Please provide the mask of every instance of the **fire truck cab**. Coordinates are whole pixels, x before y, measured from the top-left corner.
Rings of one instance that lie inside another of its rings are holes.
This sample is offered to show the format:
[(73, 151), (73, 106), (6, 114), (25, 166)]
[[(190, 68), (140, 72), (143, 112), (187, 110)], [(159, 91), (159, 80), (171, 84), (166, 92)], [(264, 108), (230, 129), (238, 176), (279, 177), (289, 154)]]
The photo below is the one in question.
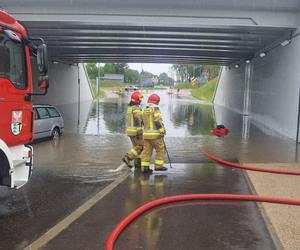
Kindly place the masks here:
[[(32, 95), (42, 95), (47, 92), (48, 84), (48, 78), (47, 73), (48, 67), (46, 46), (41, 38), (34, 39), (29, 38), (25, 27), (13, 17), (4, 11), (0, 9), (0, 185), (16, 188), (23, 186), (28, 180), (32, 172), (33, 156), (32, 146), (28, 145), (32, 140), (33, 136), (33, 124)], [(31, 57), (37, 57), (37, 64), (40, 75), (39, 84), (44, 93), (33, 93), (33, 88), (31, 66)]]

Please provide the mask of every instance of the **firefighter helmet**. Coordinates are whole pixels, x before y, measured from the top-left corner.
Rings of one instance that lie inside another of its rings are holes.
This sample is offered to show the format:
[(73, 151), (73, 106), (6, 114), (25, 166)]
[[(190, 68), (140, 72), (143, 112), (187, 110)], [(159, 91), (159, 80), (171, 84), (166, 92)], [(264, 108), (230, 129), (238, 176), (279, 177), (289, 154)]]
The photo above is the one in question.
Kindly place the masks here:
[(148, 103), (158, 104), (156, 105), (158, 105), (160, 101), (160, 97), (156, 94), (151, 94), (148, 99)]
[(142, 101), (143, 97), (142, 93), (138, 91), (136, 91), (132, 93), (131, 97), (131, 101), (135, 103), (140, 103)]

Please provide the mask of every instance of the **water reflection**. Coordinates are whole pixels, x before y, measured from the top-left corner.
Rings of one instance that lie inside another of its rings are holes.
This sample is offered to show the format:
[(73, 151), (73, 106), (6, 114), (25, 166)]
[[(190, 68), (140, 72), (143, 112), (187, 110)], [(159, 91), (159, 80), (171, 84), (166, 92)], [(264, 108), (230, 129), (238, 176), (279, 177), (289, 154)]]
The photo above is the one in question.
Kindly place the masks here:
[[(140, 203), (144, 203), (148, 201), (150, 197), (155, 195), (155, 197), (160, 198), (165, 197), (165, 183), (168, 175), (145, 175), (135, 172), (134, 175), (130, 176), (131, 180), (127, 196), (124, 205), (125, 214), (128, 214), (135, 210), (137, 206), (137, 201)], [(162, 214), (152, 211), (152, 212), (145, 214), (144, 217), (134, 222), (132, 227), (127, 228), (127, 238), (126, 245), (127, 249), (135, 249), (137, 242), (141, 242), (145, 249), (157, 249), (159, 245), (159, 240), (162, 233), (163, 226), (163, 219)], [(141, 228), (142, 230), (137, 231), (136, 228)]]
[(76, 133), (76, 134), (80, 133), (85, 130), (84, 129), (86, 125), (87, 120), (89, 119), (89, 115), (91, 110), (93, 106), (93, 102), (91, 101), (85, 101), (87, 102), (75, 103), (60, 105), (56, 106), (59, 111), (62, 115), (64, 119), (65, 133)]
[[(170, 122), (173, 123), (168, 126), (171, 130), (171, 134), (174, 134), (174, 136), (187, 135), (209, 135), (211, 129), (214, 125), (212, 106), (209, 105), (193, 104), (175, 103), (177, 104), (169, 103), (169, 110), (172, 110), (172, 112), (169, 112), (170, 116)], [(180, 131), (177, 132), (178, 128)], [(181, 132), (186, 131), (183, 133)]]
[(124, 134), (126, 130), (126, 118), (127, 104), (123, 102), (94, 102), (86, 123), (86, 125), (80, 133), (95, 135), (115, 133), (120, 133)]
[(223, 151), (234, 152), (238, 159), (245, 162), (292, 162), (297, 161), (297, 149), (294, 141), (288, 138), (278, 135), (278, 133), (266, 127), (259, 124), (249, 116), (244, 116), (238, 113), (220, 106), (214, 106), (215, 114), (215, 119), (217, 124), (223, 124), (230, 129), (229, 135), (225, 138), (219, 139), (219, 145), (213, 144), (214, 150), (221, 152)]
[[(163, 116), (164, 123), (167, 130), (167, 135), (174, 137), (183, 137), (195, 135), (206, 135), (210, 134), (210, 129), (214, 126), (212, 106), (208, 105), (199, 105), (199, 103), (190, 103), (183, 100), (172, 99), (171, 101), (163, 102), (160, 106)], [(86, 125), (81, 132), (84, 134), (91, 134), (93, 135), (118, 133), (125, 134), (126, 128), (127, 98), (108, 102), (94, 102), (87, 119)], [(164, 92), (161, 93), (162, 98), (166, 97)]]

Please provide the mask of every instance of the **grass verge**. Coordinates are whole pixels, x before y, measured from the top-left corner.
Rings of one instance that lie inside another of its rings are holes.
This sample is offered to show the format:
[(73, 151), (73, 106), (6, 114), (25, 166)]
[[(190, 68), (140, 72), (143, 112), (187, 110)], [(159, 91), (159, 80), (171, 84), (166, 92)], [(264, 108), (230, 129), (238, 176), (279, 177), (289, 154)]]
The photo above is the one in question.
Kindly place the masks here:
[(214, 78), (199, 88), (195, 89), (192, 90), (191, 93), (192, 96), (197, 99), (212, 102), (213, 97), (214, 93), (217, 83), (217, 78)]

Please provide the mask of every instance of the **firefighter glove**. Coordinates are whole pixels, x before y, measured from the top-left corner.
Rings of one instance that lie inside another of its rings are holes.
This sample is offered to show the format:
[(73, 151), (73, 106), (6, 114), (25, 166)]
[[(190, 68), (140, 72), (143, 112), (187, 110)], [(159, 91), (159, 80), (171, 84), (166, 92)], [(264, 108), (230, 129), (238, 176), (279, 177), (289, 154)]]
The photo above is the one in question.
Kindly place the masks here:
[(165, 136), (166, 132), (166, 131), (162, 126), (159, 130), (161, 136)]

